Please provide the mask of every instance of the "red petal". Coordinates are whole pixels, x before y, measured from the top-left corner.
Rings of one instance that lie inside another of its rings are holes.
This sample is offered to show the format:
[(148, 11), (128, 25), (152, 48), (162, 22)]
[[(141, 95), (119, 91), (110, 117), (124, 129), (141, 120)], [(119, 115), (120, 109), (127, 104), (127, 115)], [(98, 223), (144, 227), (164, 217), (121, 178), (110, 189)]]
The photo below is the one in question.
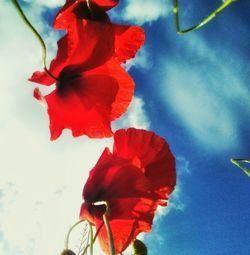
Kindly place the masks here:
[(125, 62), (130, 59), (135, 57), (135, 55), (140, 48), (144, 43), (145, 39), (145, 35), (144, 31), (141, 27), (133, 26), (118, 25), (114, 25), (115, 33), (115, 55), (118, 59), (121, 62)]
[(119, 2), (119, 0), (92, 0), (91, 2), (95, 3), (96, 5), (100, 7), (105, 11), (106, 11), (116, 6)]
[(118, 90), (115, 101), (114, 101), (112, 105), (111, 118), (112, 121), (118, 118), (126, 112), (128, 107), (130, 104), (134, 94), (134, 81), (125, 69), (121, 67), (119, 63), (114, 60), (112, 60), (107, 63), (98, 69), (101, 70), (102, 68), (103, 72), (105, 72), (116, 79), (117, 81), (118, 87), (119, 85)]
[[(151, 187), (147, 179), (142, 172), (129, 161), (116, 157), (111, 154), (109, 154), (109, 150), (105, 149), (101, 157), (98, 161), (95, 167), (91, 170), (89, 179), (84, 187), (83, 196), (85, 200), (94, 202), (99, 201), (108, 201), (111, 199), (118, 198), (151, 197), (151, 193), (147, 190)], [(130, 189), (126, 189), (129, 185)]]
[(55, 83), (56, 81), (44, 71), (40, 72), (42, 71), (37, 71), (32, 74), (32, 75), (28, 80), (32, 82), (34, 82), (48, 86), (49, 86)]
[(48, 112), (50, 119), (51, 140), (57, 139), (60, 135), (63, 129), (67, 128), (72, 130), (73, 137), (79, 136), (84, 134), (92, 138), (112, 137), (112, 133), (110, 125), (110, 118), (111, 106), (115, 99), (118, 90), (117, 81), (113, 78), (107, 75), (89, 75), (85, 74), (81, 76), (67, 81), (62, 82), (58, 89), (57, 89), (45, 97), (48, 105)]
[(122, 129), (117, 131), (114, 136), (114, 142), (113, 153), (119, 157), (132, 160), (136, 157), (141, 161), (141, 166), (144, 168), (145, 174), (150, 181), (152, 188), (155, 192), (159, 194), (162, 199), (166, 199), (171, 192), (174, 188), (176, 181), (175, 161), (167, 143), (166, 143), (164, 139), (156, 135), (152, 132), (131, 128), (127, 130)]
[[(91, 17), (94, 15), (98, 14), (99, 12), (103, 12), (108, 10), (114, 7), (118, 4), (119, 0), (92, 0), (90, 1), (90, 5), (92, 12), (91, 14), (89, 11), (86, 2), (86, 0), (67, 0), (65, 4), (60, 10), (56, 16), (55, 21), (54, 19), (53, 27), (56, 29), (67, 29), (68, 25), (76, 18), (83, 19), (93, 19), (97, 17)], [(105, 19), (105, 15), (101, 15), (101, 19)]]
[[(99, 22), (88, 20), (83, 20), (75, 19), (74, 22), (71, 22), (68, 28), (68, 33), (62, 38), (58, 41), (58, 50), (56, 58), (52, 61), (49, 70), (55, 77), (58, 77), (63, 68), (67, 66), (81, 65), (81, 70), (89, 69), (94, 68), (104, 63), (113, 55), (114, 49), (114, 33), (113, 26), (108, 22)], [(43, 72), (35, 72), (29, 80), (35, 82), (45, 85), (50, 85), (55, 82), (47, 73)]]
[(68, 45), (69, 56), (67, 60), (67, 65), (76, 65), (80, 64), (83, 70), (87, 69), (91, 69), (105, 63), (113, 55), (114, 49), (114, 30), (112, 24), (108, 22), (102, 22), (87, 20), (82, 20), (76, 19), (75, 22), (70, 25), (68, 29), (68, 33), (69, 41)]
[(39, 89), (40, 88), (35, 88), (33, 94), (34, 98), (37, 99), (42, 106), (47, 107), (47, 103), (45, 99), (42, 95)]
[(69, 23), (73, 21), (75, 17), (73, 13), (73, 9), (75, 8), (78, 3), (79, 5), (79, 1), (75, 0), (66, 0), (66, 1), (65, 5), (61, 8), (57, 14), (53, 23), (53, 27), (56, 29), (65, 29), (67, 28)]
[[(125, 250), (131, 243), (139, 233), (138, 231), (137, 224), (138, 224), (135, 220), (131, 219), (133, 220), (114, 220), (110, 222), (115, 248), (115, 253), (118, 254)], [(99, 231), (98, 238), (101, 247), (106, 254), (110, 254), (109, 242), (109, 238), (106, 229), (104, 225), (102, 227), (102, 220), (97, 220), (96, 225), (96, 230), (97, 228), (98, 230), (101, 225), (100, 233)]]
[(88, 74), (99, 75), (107, 75), (115, 79), (118, 86), (118, 89), (115, 100), (112, 105), (112, 107), (110, 119), (112, 121), (118, 118), (125, 113), (132, 100), (134, 93), (134, 82), (133, 80), (126, 70), (122, 67), (121, 67), (119, 62), (112, 58), (111, 60), (107, 62), (103, 65), (91, 70), (86, 71)]

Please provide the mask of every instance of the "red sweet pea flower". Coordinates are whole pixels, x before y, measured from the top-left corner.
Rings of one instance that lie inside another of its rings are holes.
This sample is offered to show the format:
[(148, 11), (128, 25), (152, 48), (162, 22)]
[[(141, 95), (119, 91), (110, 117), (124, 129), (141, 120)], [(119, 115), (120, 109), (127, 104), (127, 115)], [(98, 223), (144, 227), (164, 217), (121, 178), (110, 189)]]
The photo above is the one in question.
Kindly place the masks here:
[(48, 95), (43, 97), (37, 88), (34, 93), (35, 98), (47, 106), (50, 122), (51, 141), (57, 139), (61, 134), (63, 129), (67, 128), (72, 130), (72, 135), (75, 137), (85, 134), (91, 138), (100, 138), (112, 136), (111, 121), (121, 116), (126, 110), (132, 98), (134, 90), (134, 84), (132, 79), (129, 75), (120, 65), (115, 59), (110, 61), (94, 69), (84, 71), (80, 71), (76, 69), (66, 68), (59, 75), (56, 89)]
[[(110, 126), (110, 122), (121, 116), (127, 109), (133, 96), (134, 88), (134, 82), (127, 72), (119, 64), (134, 56), (144, 40), (144, 33), (142, 28), (111, 24), (107, 19), (101, 22), (97, 21), (82, 19), (74, 19), (68, 26), (68, 33), (58, 41), (58, 52), (56, 57), (51, 63), (49, 71), (53, 76), (58, 77), (57, 86), (56, 90), (44, 97), (40, 93), (38, 89), (33, 93), (37, 99), (46, 103), (50, 120), (51, 139), (53, 140), (59, 137), (64, 128), (71, 129), (73, 136), (79, 136), (85, 134), (90, 137), (94, 138), (108, 137), (113, 135)], [(45, 85), (51, 85), (56, 81), (45, 72), (35, 72), (29, 80), (35, 82)]]
[(102, 215), (105, 211), (105, 205), (97, 205), (97, 202), (104, 201), (109, 205), (109, 223), (111, 227), (116, 253), (120, 253), (127, 248), (140, 232), (146, 232), (150, 231), (156, 209), (160, 205), (165, 205), (169, 195), (174, 189), (176, 182), (175, 160), (165, 140), (152, 132), (131, 128), (127, 130), (118, 130), (114, 135), (114, 145), (112, 154), (107, 147), (95, 166), (91, 171), (88, 179), (83, 191), (83, 197), (85, 201), (82, 205), (80, 213), (80, 218), (87, 220), (100, 229), (98, 236), (102, 249), (109, 254), (109, 241), (106, 229), (103, 225)]

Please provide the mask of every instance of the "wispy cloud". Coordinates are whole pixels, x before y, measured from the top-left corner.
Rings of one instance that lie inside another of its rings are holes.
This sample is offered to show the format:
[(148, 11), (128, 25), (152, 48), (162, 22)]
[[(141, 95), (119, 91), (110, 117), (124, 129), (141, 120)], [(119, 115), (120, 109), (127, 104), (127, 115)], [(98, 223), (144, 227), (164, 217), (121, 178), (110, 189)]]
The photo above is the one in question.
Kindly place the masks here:
[(65, 0), (22, 0), (27, 3), (32, 4), (38, 5), (46, 7), (51, 8), (62, 6), (65, 2)]
[(205, 40), (198, 36), (192, 35), (193, 36), (183, 38), (181, 46), (177, 47), (182, 47), (182, 58), (170, 58), (166, 61), (162, 59), (162, 64), (161, 77), (162, 81), (161, 92), (167, 107), (173, 111), (186, 129), (196, 140), (200, 144), (208, 149), (219, 150), (229, 149), (238, 145), (239, 129), (238, 125), (239, 117), (235, 108), (240, 110), (242, 106), (250, 106), (250, 94), (240, 71), (242, 63), (238, 57), (232, 54), (229, 59), (228, 54), (224, 52), (222, 48), (212, 48)]
[(116, 130), (117, 129), (121, 127), (126, 128), (132, 127), (145, 129), (149, 129), (150, 123), (150, 122), (144, 109), (144, 101), (139, 97), (137, 97), (135, 96), (129, 108), (127, 113), (122, 117), (116, 121), (114, 122), (113, 126)]
[(127, 71), (128, 69), (128, 71), (133, 67), (135, 67), (141, 70), (142, 70), (146, 71), (151, 69), (152, 67), (152, 63), (151, 58), (149, 53), (149, 49), (145, 48), (147, 47), (142, 47), (138, 53), (137, 53), (135, 58), (132, 59), (127, 61), (125, 65), (124, 65)]
[(155, 1), (147, 0), (127, 0), (126, 3), (124, 10), (122, 12), (122, 17), (124, 20), (131, 21), (136, 24), (141, 25), (145, 23), (150, 23), (159, 19), (159, 18), (167, 16), (170, 13), (171, 7), (168, 1), (162, 0), (153, 0)]

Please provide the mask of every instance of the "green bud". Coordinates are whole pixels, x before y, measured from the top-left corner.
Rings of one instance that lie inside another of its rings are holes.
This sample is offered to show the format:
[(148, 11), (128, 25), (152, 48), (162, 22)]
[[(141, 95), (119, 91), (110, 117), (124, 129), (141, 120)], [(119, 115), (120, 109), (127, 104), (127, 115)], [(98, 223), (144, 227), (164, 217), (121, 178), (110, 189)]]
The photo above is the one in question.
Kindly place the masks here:
[(68, 249), (64, 250), (61, 254), (62, 255), (76, 255), (74, 252)]
[(136, 239), (133, 244), (133, 255), (146, 255), (148, 254), (146, 245), (141, 241), (137, 239)]

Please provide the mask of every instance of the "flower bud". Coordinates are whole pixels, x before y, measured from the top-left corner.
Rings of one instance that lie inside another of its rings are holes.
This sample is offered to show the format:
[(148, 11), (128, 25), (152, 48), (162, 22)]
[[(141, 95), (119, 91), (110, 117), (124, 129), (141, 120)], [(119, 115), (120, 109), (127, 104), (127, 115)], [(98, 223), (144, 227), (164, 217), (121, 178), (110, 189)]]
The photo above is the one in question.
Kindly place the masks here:
[(61, 254), (62, 255), (76, 255), (74, 252), (68, 249), (64, 250)]
[(133, 255), (145, 255), (149, 254), (147, 252), (147, 248), (145, 244), (141, 241), (137, 239), (136, 239), (133, 244), (133, 249), (134, 251)]

